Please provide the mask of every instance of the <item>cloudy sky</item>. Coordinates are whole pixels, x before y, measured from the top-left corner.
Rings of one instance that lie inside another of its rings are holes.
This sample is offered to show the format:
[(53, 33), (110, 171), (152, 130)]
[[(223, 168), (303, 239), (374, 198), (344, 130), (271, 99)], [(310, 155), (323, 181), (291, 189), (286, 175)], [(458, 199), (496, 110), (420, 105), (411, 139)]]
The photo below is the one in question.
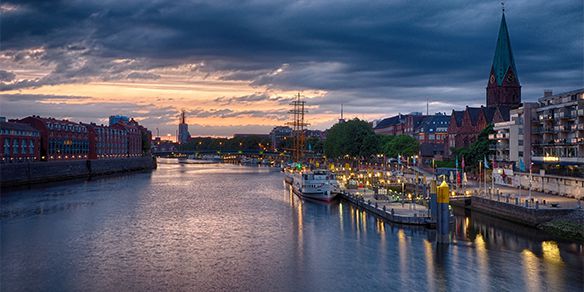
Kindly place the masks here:
[[(272, 127), (286, 123), (290, 99), (299, 91), (309, 103), (308, 119), (313, 128), (326, 129), (338, 119), (340, 104), (344, 104), (346, 116), (371, 120), (402, 112), (425, 111), (426, 99), (430, 99), (430, 112), (445, 111), (484, 103), (486, 86), (501, 17), (500, 1), (473, 0), (447, 1), (375, 1), (340, 0), (332, 1), (255, 0), (251, 1), (195, 0), (79, 0), (73, 1), (1, 0), (0, 8), (0, 115), (15, 118), (34, 114), (102, 123), (113, 113), (133, 116), (155, 132), (159, 127), (161, 135), (174, 134), (180, 109), (186, 109), (192, 135), (230, 135), (234, 133), (267, 133)], [(506, 2), (506, 15), (524, 100), (536, 100), (546, 88), (559, 92), (583, 87), (584, 9), (582, 0), (518, 0)]]

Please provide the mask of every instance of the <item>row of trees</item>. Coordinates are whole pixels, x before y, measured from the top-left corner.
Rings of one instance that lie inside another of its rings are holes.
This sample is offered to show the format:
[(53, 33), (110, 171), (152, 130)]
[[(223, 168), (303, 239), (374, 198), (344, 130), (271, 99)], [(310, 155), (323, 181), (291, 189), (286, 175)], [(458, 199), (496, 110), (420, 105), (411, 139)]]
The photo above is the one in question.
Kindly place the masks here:
[[(419, 150), (419, 143), (415, 138), (405, 135), (398, 135), (394, 136), (384, 135), (376, 135), (368, 122), (358, 119), (354, 119), (347, 122), (334, 125), (329, 131), (324, 146), (324, 150), (326, 155), (331, 158), (338, 158), (347, 155), (366, 158), (378, 154), (384, 154), (388, 157), (394, 158), (399, 155), (406, 156), (410, 156), (417, 155)], [(479, 162), (489, 157), (491, 146), (495, 143), (494, 140), (489, 140), (489, 135), (494, 133), (493, 125), (490, 125), (482, 130), (478, 136), (476, 141), (467, 147), (463, 148), (451, 149), (453, 153), (453, 157), (451, 161), (441, 161), (439, 167), (455, 167), (455, 159), (458, 159), (460, 168), (464, 157), (465, 162), (465, 168), (467, 171), (478, 172)]]
[(327, 138), (324, 143), (324, 151), (327, 156), (333, 158), (337, 158), (347, 155), (355, 157), (368, 157), (379, 154), (384, 154), (388, 157), (407, 156), (417, 155), (419, 148), (419, 144), (416, 139), (406, 135), (388, 136), (375, 134), (371, 125), (366, 121), (355, 118), (344, 123), (340, 123), (336, 124), (328, 131)]

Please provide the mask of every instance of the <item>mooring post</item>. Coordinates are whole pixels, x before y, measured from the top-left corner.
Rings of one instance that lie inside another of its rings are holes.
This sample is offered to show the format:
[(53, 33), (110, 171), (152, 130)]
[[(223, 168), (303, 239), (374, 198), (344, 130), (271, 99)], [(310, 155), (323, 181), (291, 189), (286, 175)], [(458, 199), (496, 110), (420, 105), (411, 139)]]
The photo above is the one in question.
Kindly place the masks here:
[(436, 181), (431, 179), (430, 184), (430, 203), (429, 201), (430, 215), (431, 221), (435, 223), (437, 222), (437, 208), (438, 210), (437, 203), (437, 194)]
[(437, 206), (438, 204), (437, 212), (438, 210), (437, 219), (437, 243), (450, 243), (449, 232), (450, 217), (449, 208), (449, 187), (445, 180), (437, 188)]

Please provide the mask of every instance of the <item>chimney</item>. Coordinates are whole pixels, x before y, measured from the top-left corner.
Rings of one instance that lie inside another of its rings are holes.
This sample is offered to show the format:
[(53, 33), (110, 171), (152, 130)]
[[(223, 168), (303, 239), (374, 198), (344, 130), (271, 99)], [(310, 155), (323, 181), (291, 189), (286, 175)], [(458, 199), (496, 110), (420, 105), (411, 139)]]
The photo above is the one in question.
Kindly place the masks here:
[(551, 89), (544, 89), (544, 97), (549, 97), (553, 95), (553, 93)]

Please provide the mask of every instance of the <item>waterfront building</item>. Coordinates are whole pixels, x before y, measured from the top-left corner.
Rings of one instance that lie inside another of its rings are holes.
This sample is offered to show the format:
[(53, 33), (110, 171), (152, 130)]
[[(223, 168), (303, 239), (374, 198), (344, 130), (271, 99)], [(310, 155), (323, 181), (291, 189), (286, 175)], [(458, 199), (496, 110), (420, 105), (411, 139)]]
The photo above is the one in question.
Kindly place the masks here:
[(531, 156), (533, 137), (532, 126), (536, 120), (536, 111), (538, 104), (531, 102), (524, 102), (520, 108), (510, 110), (510, 117), (508, 121), (496, 122), (493, 128), (495, 133), (489, 135), (489, 139), (495, 141), (495, 145), (490, 148), (494, 153), (492, 158), (500, 168), (511, 169), (511, 170), (520, 168), (527, 169), (531, 162)]
[(143, 143), (149, 143), (152, 133), (132, 119), (128, 122), (120, 121), (111, 126), (97, 125), (93, 123), (87, 124), (36, 116), (31, 116), (26, 118), (12, 121), (19, 124), (28, 125), (38, 131), (39, 135), (39, 144), (40, 160), (56, 160), (89, 159), (132, 157), (142, 156), (146, 149), (151, 146)]
[(275, 150), (280, 149), (285, 140), (291, 139), (293, 131), (291, 127), (285, 126), (277, 126), (272, 129), (269, 135), (271, 140), (272, 150)]
[(181, 114), (180, 120), (178, 128), (178, 135), (177, 139), (180, 144), (183, 144), (188, 143), (191, 138), (191, 136), (188, 129), (188, 125), (186, 121), (186, 112), (183, 110)]
[(45, 118), (38, 116), (32, 116), (19, 120), (13, 120), (16, 122), (30, 125), (38, 131), (40, 135), (40, 155), (41, 160), (58, 160), (87, 159), (89, 156), (89, 135), (87, 127), (81, 123), (76, 123), (66, 120), (60, 120), (52, 118)]
[(0, 122), (0, 144), (3, 147), (0, 153), (0, 160), (2, 163), (6, 163), (28, 161), (38, 161), (40, 158), (40, 134), (38, 130), (27, 124), (12, 122), (6, 122), (5, 119)]
[(128, 122), (130, 121), (129, 117), (121, 115), (111, 115), (109, 118), (109, 126), (111, 126), (120, 122), (130, 123)]
[(145, 148), (149, 147), (143, 147), (143, 141), (150, 141), (151, 137), (151, 134), (148, 136), (149, 131), (139, 125), (134, 119), (130, 119), (128, 123), (121, 122), (116, 124), (112, 126), (112, 128), (123, 131), (127, 132), (127, 143), (125, 148), (124, 153), (126, 157), (135, 157), (142, 156)]
[(549, 174), (560, 175), (577, 176), (584, 177), (584, 89), (576, 90), (553, 95), (551, 91), (546, 91), (543, 97), (538, 99), (539, 106), (536, 111), (537, 117), (537, 123), (533, 129), (535, 134), (533, 146), (532, 162), (545, 173)]
[(89, 154), (89, 159), (112, 158), (127, 157), (128, 141), (128, 132), (123, 127), (115, 126), (126, 122), (118, 121), (111, 126), (97, 125), (93, 123), (89, 124), (85, 124), (89, 132), (90, 145)]

